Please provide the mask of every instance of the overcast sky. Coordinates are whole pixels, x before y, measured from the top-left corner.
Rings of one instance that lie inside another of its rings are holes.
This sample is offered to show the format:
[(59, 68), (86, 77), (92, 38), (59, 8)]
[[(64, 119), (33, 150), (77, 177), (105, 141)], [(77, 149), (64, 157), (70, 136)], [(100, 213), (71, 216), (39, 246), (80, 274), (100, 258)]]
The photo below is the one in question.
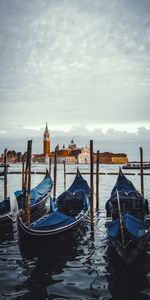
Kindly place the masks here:
[(25, 0), (0, 0), (0, 122), (0, 151), (5, 145), (6, 141), (21, 137), (25, 139), (43, 134), (43, 129), (47, 120), (50, 132), (60, 131), (65, 136), (81, 135), (91, 137), (110, 139), (112, 144), (120, 134), (120, 139), (132, 140), (133, 134), (137, 141), (136, 146), (143, 144), (143, 137), (150, 138), (150, 0), (144, 0)]

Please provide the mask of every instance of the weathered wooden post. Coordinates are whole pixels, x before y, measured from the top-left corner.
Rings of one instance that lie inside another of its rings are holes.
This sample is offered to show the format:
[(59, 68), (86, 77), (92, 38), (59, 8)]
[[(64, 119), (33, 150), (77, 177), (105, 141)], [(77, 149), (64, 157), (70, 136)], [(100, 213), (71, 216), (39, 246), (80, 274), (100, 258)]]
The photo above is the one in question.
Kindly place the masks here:
[(55, 199), (56, 195), (56, 189), (57, 175), (57, 147), (55, 147), (54, 160), (54, 183), (53, 196)]
[(7, 167), (8, 169), (7, 162), (7, 147), (4, 151), (4, 199), (8, 198), (7, 197)]
[(25, 152), (22, 157), (22, 191), (24, 189), (24, 185), (25, 175)]
[(27, 200), (27, 223), (29, 226), (30, 222), (30, 199), (31, 183), (31, 163), (32, 147), (32, 140), (29, 140), (28, 143), (28, 185)]
[(94, 188), (93, 173), (93, 140), (90, 140), (90, 211), (91, 223), (92, 227), (94, 223)]
[(143, 150), (141, 146), (140, 148), (140, 164), (141, 178), (141, 193), (143, 196), (144, 198), (144, 183), (143, 168)]
[(96, 209), (98, 212), (99, 208), (99, 151), (97, 151), (96, 167)]
[(66, 191), (66, 161), (64, 159), (63, 163), (64, 167), (64, 191)]
[[(23, 193), (22, 210), (22, 219), (23, 223), (27, 222), (28, 218), (28, 206), (30, 199), (29, 200), (30, 193), (28, 193), (29, 181), (30, 180), (32, 179), (29, 179), (29, 169), (31, 172), (31, 169), (29, 167), (30, 162), (30, 158), (29, 156), (31, 152), (32, 145), (32, 141), (28, 141), (27, 147), (26, 160), (26, 165), (24, 178), (23, 187)], [(31, 185), (31, 182), (30, 183)]]
[(49, 159), (49, 173), (51, 177), (51, 166), (52, 160), (50, 156)]

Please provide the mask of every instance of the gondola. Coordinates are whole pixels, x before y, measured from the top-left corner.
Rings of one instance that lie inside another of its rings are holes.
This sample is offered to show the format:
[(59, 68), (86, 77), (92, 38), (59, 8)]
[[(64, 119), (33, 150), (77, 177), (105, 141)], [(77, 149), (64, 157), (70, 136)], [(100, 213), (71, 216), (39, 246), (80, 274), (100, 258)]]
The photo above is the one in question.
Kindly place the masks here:
[(20, 251), (23, 256), (29, 258), (35, 257), (40, 255), (49, 242), (51, 246), (51, 249), (55, 249), (60, 246), (60, 242), (65, 243), (71, 236), (72, 230), (76, 229), (79, 224), (86, 218), (89, 211), (89, 198), (90, 190), (86, 180), (80, 174), (78, 169), (76, 176), (71, 186), (56, 199), (51, 199), (51, 210), (37, 221), (27, 225), (22, 222), (21, 214), (18, 215), (18, 234)]
[(138, 255), (142, 252), (149, 239), (150, 233), (149, 213), (148, 200), (143, 197), (135, 188), (131, 181), (127, 179), (120, 169), (118, 177), (115, 185), (112, 190), (110, 199), (106, 203), (106, 209), (107, 217), (106, 224), (107, 234), (110, 241), (112, 245), (116, 251), (126, 264), (133, 262)]
[[(52, 188), (53, 182), (47, 170), (46, 173), (45, 177), (36, 187), (31, 190), (31, 199), (30, 204), (31, 220), (34, 220), (38, 218), (43, 214), (45, 213), (46, 205), (46, 203)], [(1, 202), (0, 203), (0, 228), (2, 227), (4, 228), (9, 227), (12, 225), (13, 221), (16, 221), (16, 215), (22, 208), (23, 190), (21, 190), (15, 192), (15, 197), (8, 197)]]

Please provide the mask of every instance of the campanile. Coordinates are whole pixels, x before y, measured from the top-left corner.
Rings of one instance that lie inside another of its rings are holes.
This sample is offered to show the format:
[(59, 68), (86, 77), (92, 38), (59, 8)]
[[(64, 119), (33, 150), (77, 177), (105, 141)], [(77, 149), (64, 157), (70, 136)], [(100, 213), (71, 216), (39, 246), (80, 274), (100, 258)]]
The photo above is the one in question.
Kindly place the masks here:
[(50, 136), (47, 123), (46, 121), (46, 125), (44, 133), (43, 146), (43, 150), (44, 156), (49, 156), (50, 154)]

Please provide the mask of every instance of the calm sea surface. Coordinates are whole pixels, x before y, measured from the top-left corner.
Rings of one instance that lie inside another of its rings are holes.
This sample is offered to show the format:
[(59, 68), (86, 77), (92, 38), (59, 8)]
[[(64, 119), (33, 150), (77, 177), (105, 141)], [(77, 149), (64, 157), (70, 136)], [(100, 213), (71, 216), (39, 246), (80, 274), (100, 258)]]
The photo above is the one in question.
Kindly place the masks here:
[[(117, 175), (100, 175), (100, 213), (95, 215), (95, 224), (94, 235), (90, 229), (90, 224), (87, 222), (86, 226), (78, 230), (72, 241), (65, 245), (60, 249), (56, 249), (55, 255), (51, 253), (49, 244), (44, 253), (40, 258), (32, 260), (23, 260), (20, 254), (17, 241), (17, 233), (15, 224), (14, 226), (14, 233), (3, 237), (0, 231), (0, 300), (13, 299), (22, 299), (26, 300), (31, 299), (39, 300), (46, 299), (71, 299), (69, 300), (86, 299), (91, 300), (98, 299), (102, 300), (106, 299), (119, 300), (145, 300), (150, 299), (150, 247), (148, 247), (142, 255), (129, 267), (125, 267), (112, 251), (107, 240), (105, 229), (103, 223), (105, 216), (105, 202), (110, 196), (111, 189), (115, 183)], [(9, 194), (13, 194), (14, 191), (21, 188), (21, 175), (8, 175), (8, 188)], [(57, 195), (63, 191), (63, 166), (58, 165)], [(132, 171), (137, 174), (127, 176), (134, 184), (136, 188), (140, 190), (140, 176), (137, 175), (139, 171)], [(116, 165), (101, 165), (101, 172), (117, 172), (119, 167)], [(145, 195), (150, 201), (150, 176), (145, 176), (144, 181), (145, 191)], [(44, 175), (32, 175), (32, 185), (33, 187), (42, 180)], [(45, 171), (46, 165), (32, 165), (32, 171)], [(21, 165), (10, 165), (10, 171), (21, 170)], [(0, 179), (0, 201), (3, 197), (3, 179)], [(74, 175), (67, 175), (67, 184), (68, 188), (74, 177)], [(80, 171), (89, 171), (89, 165), (80, 165)], [(76, 166), (72, 165), (67, 165), (67, 171), (76, 171)], [(84, 176), (89, 183), (89, 175)]]

